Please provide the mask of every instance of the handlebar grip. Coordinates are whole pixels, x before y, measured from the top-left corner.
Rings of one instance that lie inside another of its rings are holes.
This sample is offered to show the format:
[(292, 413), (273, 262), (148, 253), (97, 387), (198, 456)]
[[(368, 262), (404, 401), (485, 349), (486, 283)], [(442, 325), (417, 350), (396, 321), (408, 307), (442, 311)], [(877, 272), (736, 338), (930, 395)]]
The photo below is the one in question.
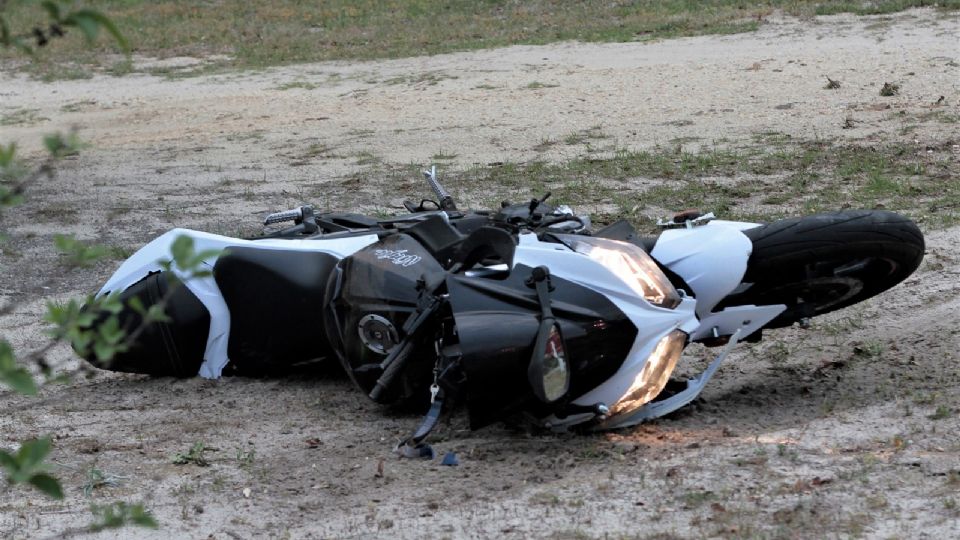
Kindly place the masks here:
[(440, 184), (436, 176), (436, 166), (431, 166), (431, 170), (423, 172), (431, 188), (437, 196), (439, 205), (442, 210), (447, 211), (457, 210), (456, 205), (452, 197)]
[(268, 225), (288, 221), (293, 221), (302, 218), (302, 209), (300, 208), (271, 214), (265, 218), (264, 225)]

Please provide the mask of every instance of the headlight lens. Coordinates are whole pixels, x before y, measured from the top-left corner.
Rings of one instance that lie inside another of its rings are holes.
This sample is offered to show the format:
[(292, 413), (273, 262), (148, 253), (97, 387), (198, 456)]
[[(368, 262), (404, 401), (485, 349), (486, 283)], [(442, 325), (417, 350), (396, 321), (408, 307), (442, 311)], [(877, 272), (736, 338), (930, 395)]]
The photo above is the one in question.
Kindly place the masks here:
[(629, 243), (601, 238), (583, 236), (563, 235), (563, 241), (572, 249), (587, 256), (600, 263), (629, 285), (637, 294), (656, 306), (672, 309), (679, 305), (681, 300), (676, 290), (653, 260), (639, 247)]
[(626, 393), (610, 409), (611, 415), (626, 414), (632, 412), (653, 399), (663, 390), (680, 357), (686, 343), (687, 334), (679, 330), (674, 330), (660, 340)]

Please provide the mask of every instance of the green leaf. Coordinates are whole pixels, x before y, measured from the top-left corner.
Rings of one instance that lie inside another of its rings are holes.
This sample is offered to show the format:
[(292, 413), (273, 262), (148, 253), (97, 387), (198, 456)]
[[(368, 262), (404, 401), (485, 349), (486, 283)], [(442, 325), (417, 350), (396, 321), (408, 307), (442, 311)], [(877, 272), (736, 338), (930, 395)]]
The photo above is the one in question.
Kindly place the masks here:
[(100, 26), (95, 19), (82, 11), (71, 12), (64, 20), (64, 24), (79, 28), (88, 42), (93, 42), (96, 38), (100, 30)]
[(96, 356), (98, 361), (104, 365), (111, 360), (118, 350), (116, 346), (100, 341), (96, 341), (93, 346), (93, 350)]
[(11, 166), (14, 162), (14, 159), (16, 151), (16, 143), (11, 143), (6, 146), (0, 145), (0, 167), (6, 168)]
[(116, 345), (123, 341), (126, 333), (120, 326), (118, 317), (114, 316), (111, 316), (98, 326), (99, 337), (106, 343), (112, 345)]
[(138, 297), (134, 296), (127, 301), (127, 305), (135, 312), (143, 316), (145, 315), (146, 309), (143, 304), (142, 300)]
[(6, 370), (15, 368), (17, 366), (13, 352), (12, 346), (5, 340), (0, 340), (0, 370)]
[(116, 315), (122, 311), (124, 307), (119, 293), (113, 293), (96, 299), (88, 299), (88, 305), (93, 305), (96, 301), (100, 310)]
[(9, 27), (5, 19), (0, 12), (0, 45), (7, 46), (11, 46), (11, 36)]
[(40, 473), (32, 475), (28, 481), (28, 482), (42, 492), (55, 499), (63, 499), (64, 495), (59, 481), (47, 473)]
[(96, 315), (89, 310), (77, 314), (76, 319), (76, 326), (83, 328), (90, 328), (96, 320)]
[(6, 451), (7, 450), (0, 449), (0, 467), (1, 467), (9, 471), (17, 470), (17, 463), (13, 455)]
[(171, 254), (178, 269), (185, 270), (194, 249), (194, 242), (192, 238), (185, 235), (181, 235), (176, 238), (171, 246)]
[(147, 322), (155, 322), (170, 323), (174, 321), (164, 312), (162, 305), (154, 304), (147, 310), (145, 318)]
[(38, 390), (34, 380), (31, 374), (26, 369), (21, 367), (3, 371), (0, 371), (0, 382), (4, 383), (16, 392), (23, 395), (32, 396), (36, 395)]
[(4, 452), (0, 461), (6, 470), (8, 483), (13, 484), (28, 482), (34, 476), (45, 472), (44, 460), (50, 451), (50, 440), (45, 438), (22, 442), (16, 454), (11, 454)]
[(4, 383), (18, 393), (26, 395), (36, 395), (37, 391), (36, 385), (29, 371), (17, 364), (12, 347), (6, 340), (0, 340), (0, 382)]
[(17, 459), (23, 469), (32, 472), (38, 469), (47, 455), (48, 455), (51, 449), (51, 443), (49, 438), (44, 437), (22, 443), (17, 455)]
[(78, 27), (84, 35), (88, 41), (93, 41), (97, 36), (101, 27), (107, 31), (116, 41), (123, 50), (128, 50), (128, 44), (126, 40), (109, 18), (97, 11), (90, 9), (81, 9), (69, 13), (63, 20), (63, 24)]
[(212, 271), (208, 270), (193, 270), (190, 275), (190, 278), (197, 279), (208, 277), (213, 275)]
[(59, 4), (50, 0), (46, 0), (41, 3), (42, 7), (46, 10), (50, 18), (54, 22), (61, 22), (61, 17), (60, 8)]

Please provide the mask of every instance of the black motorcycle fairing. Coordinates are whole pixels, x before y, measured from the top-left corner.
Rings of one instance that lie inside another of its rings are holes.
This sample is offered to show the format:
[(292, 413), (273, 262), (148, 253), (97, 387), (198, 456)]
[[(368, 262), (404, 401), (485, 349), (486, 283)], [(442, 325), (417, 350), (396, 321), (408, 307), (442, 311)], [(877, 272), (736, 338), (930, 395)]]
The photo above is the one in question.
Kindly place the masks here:
[[(154, 272), (124, 290), (119, 296), (125, 308), (118, 314), (120, 326), (128, 332), (134, 332), (143, 325), (143, 317), (129, 306), (130, 300), (136, 297), (146, 309), (166, 299), (165, 312), (173, 322), (153, 322), (145, 325), (134, 343), (125, 351), (118, 354), (107, 363), (98, 362), (92, 350), (85, 360), (97, 367), (114, 371), (162, 376), (187, 377), (196, 376), (202, 363), (210, 325), (210, 315), (198, 298), (182, 283), (165, 272)], [(94, 329), (106, 319), (109, 314), (104, 313), (95, 325)]]
[[(355, 383), (366, 393), (370, 393), (383, 371), (380, 366), (390, 350), (379, 352), (363, 341), (361, 320), (369, 316), (388, 322), (399, 342), (405, 337), (402, 331), (405, 321), (416, 311), (423, 289), (422, 283), (442, 281), (443, 269), (422, 244), (409, 235), (400, 233), (388, 236), (342, 260), (328, 282), (324, 304), (327, 310), (323, 318), (327, 337), (341, 363)], [(415, 395), (429, 380), (424, 383), (422, 375), (432, 369), (435, 356), (432, 344), (433, 335), (424, 335), (410, 358), (409, 365), (395, 387), (381, 398), (381, 402), (405, 401)]]
[(477, 429), (523, 409), (544, 416), (609, 379), (621, 366), (636, 338), (637, 329), (625, 314), (603, 295), (568, 280), (552, 276), (551, 306), (563, 337), (571, 372), (569, 393), (558, 404), (549, 406), (536, 399), (527, 379), (527, 371), (539, 327), (540, 306), (535, 290), (525, 284), (533, 269), (524, 265), (516, 265), (506, 279), (499, 281), (456, 275), (447, 277), (447, 291), (459, 341), (460, 367), (465, 378), (465, 398), (472, 429)]
[(516, 248), (516, 238), (502, 229), (489, 226), (485, 226), (476, 229), (460, 243), (454, 256), (455, 271), (462, 272), (469, 270), (482, 261), (507, 265), (508, 269), (512, 267)]
[(324, 333), (319, 317), (328, 279), (338, 261), (337, 257), (321, 252), (286, 251), (245, 247), (233, 247), (224, 251), (214, 267), (214, 277), (232, 316), (228, 350), (230, 361), (224, 374), (260, 375), (277, 374), (296, 364), (331, 355), (331, 350)]
[(431, 257), (435, 259), (445, 268), (449, 267), (457, 247), (463, 240), (464, 236), (439, 215), (434, 215), (401, 231), (414, 238), (427, 250)]

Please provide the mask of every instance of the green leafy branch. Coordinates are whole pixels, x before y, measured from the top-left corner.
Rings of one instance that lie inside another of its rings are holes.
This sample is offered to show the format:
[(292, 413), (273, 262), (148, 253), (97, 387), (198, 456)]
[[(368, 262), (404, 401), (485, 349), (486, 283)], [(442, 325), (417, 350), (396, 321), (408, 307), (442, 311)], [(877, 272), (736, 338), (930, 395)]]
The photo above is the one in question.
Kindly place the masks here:
[(128, 526), (137, 526), (152, 529), (157, 529), (159, 525), (155, 518), (145, 507), (141, 502), (133, 504), (121, 501), (102, 505), (94, 504), (89, 507), (94, 520), (87, 526), (71, 528), (60, 532), (50, 538), (59, 540), (76, 536), (81, 536), (99, 532), (110, 529), (115, 529)]
[(48, 153), (44, 161), (31, 170), (16, 154), (17, 144), (12, 142), (6, 145), (0, 144), (0, 216), (3, 208), (17, 205), (22, 202), (24, 192), (29, 185), (45, 177), (51, 180), (55, 173), (55, 163), (64, 157), (77, 154), (84, 145), (74, 130), (66, 134), (58, 133), (51, 134), (44, 137), (44, 145)]
[(125, 52), (128, 48), (128, 43), (120, 31), (108, 17), (96, 10), (85, 8), (73, 9), (69, 3), (55, 0), (45, 0), (40, 3), (46, 14), (46, 21), (35, 23), (28, 31), (17, 33), (10, 27), (0, 5), (0, 46), (15, 48), (31, 56), (35, 49), (47, 46), (51, 40), (62, 37), (73, 27), (78, 30), (90, 44), (96, 40), (102, 30), (107, 32)]
[(59, 481), (47, 472), (48, 466), (44, 461), (51, 449), (50, 438), (42, 438), (23, 442), (17, 452), (13, 453), (0, 449), (0, 463), (6, 472), (7, 483), (11, 485), (26, 483), (33, 486), (42, 492), (56, 499), (63, 499), (63, 492)]
[[(54, 324), (49, 343), (29, 356), (49, 379), (52, 370), (44, 359), (45, 353), (58, 342), (69, 341), (78, 351), (93, 350), (98, 359), (110, 358), (127, 348), (148, 323), (165, 319), (163, 304), (147, 309), (130, 301), (131, 308), (142, 315), (141, 327), (128, 335), (119, 326), (117, 316), (122, 306), (118, 296), (108, 295), (98, 298), (89, 298), (85, 307), (73, 299), (62, 306), (49, 305), (46, 319)], [(44, 0), (40, 2), (47, 15), (47, 21), (35, 25), (27, 32), (17, 33), (12, 29), (4, 12), (7, 0), (0, 0), (0, 48), (13, 48), (32, 56), (36, 47), (45, 47), (51, 39), (64, 36), (70, 27), (78, 29), (88, 42), (94, 41), (103, 29), (126, 51), (128, 47), (126, 40), (110, 19), (98, 11), (85, 8), (73, 9), (72, 4), (54, 0)], [(33, 170), (17, 157), (17, 144), (0, 144), (0, 218), (4, 209), (22, 203), (26, 187), (44, 177), (53, 178), (56, 161), (66, 156), (76, 154), (82, 145), (75, 132), (64, 135), (57, 133), (43, 138), (48, 157)], [(48, 472), (47, 457), (51, 450), (50, 437), (22, 441), (16, 452), (0, 449), (0, 466), (8, 485), (28, 484), (56, 500), (65, 497), (60, 482)], [(141, 504), (116, 503), (90, 507), (95, 519), (88, 527), (63, 531), (60, 538), (129, 525), (157, 528), (157, 521)], [(9, 342), (0, 337), (0, 383), (23, 395), (37, 395), (38, 389), (31, 372), (19, 363)], [(108, 253), (101, 247), (89, 245), (67, 236), (57, 235), (55, 245), (67, 258), (70, 266), (88, 266)], [(174, 259), (177, 265), (189, 268), (189, 264), (201, 264), (193, 250), (192, 241), (180, 244)], [(0, 316), (12, 313), (18, 303), (14, 301), (0, 305)], [(102, 325), (94, 325), (102, 313), (107, 317)], [(6, 240), (0, 228), (0, 244)]]
[(122, 527), (128, 525), (134, 525), (154, 529), (158, 528), (158, 524), (154, 517), (148, 512), (142, 503), (130, 504), (121, 501), (106, 505), (92, 505), (91, 510), (96, 520), (88, 528), (89, 532), (93, 532)]

